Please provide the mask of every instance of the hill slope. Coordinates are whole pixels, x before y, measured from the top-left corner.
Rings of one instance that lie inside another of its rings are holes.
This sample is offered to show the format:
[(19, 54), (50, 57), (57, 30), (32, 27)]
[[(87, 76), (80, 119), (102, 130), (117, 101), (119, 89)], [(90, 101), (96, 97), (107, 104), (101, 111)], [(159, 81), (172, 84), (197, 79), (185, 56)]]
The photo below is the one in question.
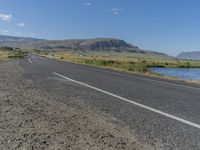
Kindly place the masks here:
[(5, 36), (1, 36), (0, 34), (0, 47), (5, 46), (11, 47), (26, 48), (30, 48), (44, 50), (66, 51), (84, 51), (82, 52), (89, 51), (107, 51), (124, 52), (128, 52), (146, 54), (156, 55), (161, 56), (164, 58), (173, 58), (165, 54), (156, 52), (154, 51), (143, 50), (138, 47), (128, 43), (123, 40), (112, 38), (104, 38), (84, 39), (64, 40), (48, 40), (31, 38), (19, 37)]
[(8, 36), (0, 35), (0, 46), (16, 47), (20, 48), (29, 47), (31, 44), (39, 42), (43, 42), (47, 40), (32, 38), (24, 37), (20, 37)]
[(200, 51), (196, 51), (192, 52), (183, 52), (178, 55), (177, 58), (182, 59), (195, 60), (200, 60)]

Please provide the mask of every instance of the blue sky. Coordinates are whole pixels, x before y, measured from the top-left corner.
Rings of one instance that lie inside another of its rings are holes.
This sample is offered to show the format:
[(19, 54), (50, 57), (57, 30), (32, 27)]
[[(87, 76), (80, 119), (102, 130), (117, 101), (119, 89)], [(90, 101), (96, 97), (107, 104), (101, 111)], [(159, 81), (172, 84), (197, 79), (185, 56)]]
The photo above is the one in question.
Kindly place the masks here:
[(171, 55), (175, 55), (183, 51), (200, 51), (200, 0), (0, 0), (0, 34), (7, 35), (24, 36), (51, 39), (66, 39), (83, 38), (106, 37), (111, 37), (123, 39), (144, 49), (153, 50), (166, 53)]

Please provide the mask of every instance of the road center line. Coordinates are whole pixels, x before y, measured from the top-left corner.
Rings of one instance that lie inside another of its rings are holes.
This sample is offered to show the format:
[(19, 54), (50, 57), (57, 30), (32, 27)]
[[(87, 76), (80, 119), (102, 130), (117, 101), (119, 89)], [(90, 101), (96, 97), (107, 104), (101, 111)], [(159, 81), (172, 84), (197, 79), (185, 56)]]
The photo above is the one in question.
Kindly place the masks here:
[(55, 72), (52, 73), (57, 76), (70, 81), (77, 84), (93, 89), (100, 92), (116, 98), (121, 100), (132, 104), (140, 107), (150, 111), (158, 114), (169, 118), (185, 124), (196, 128), (200, 129), (200, 125), (184, 119), (178, 117), (161, 111), (145, 105), (135, 102), (126, 98), (124, 98), (122, 97), (111, 93), (100, 89), (90, 85), (86, 84), (82, 82), (77, 81), (67, 77)]
[(28, 59), (29, 63), (32, 63), (31, 59), (29, 57)]

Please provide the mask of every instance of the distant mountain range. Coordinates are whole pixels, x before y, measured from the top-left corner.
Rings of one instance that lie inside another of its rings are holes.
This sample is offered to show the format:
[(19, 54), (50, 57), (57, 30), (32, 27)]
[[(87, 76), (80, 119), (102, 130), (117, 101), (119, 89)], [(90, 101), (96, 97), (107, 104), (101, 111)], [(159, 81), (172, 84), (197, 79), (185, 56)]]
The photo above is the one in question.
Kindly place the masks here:
[(191, 52), (183, 52), (178, 55), (177, 58), (181, 59), (192, 60), (200, 60), (200, 51), (195, 51)]
[(46, 41), (47, 40), (32, 38), (20, 37), (8, 36), (0, 35), (0, 44), (1, 48), (3, 46), (13, 47), (20, 48), (29, 47), (33, 44), (36, 43), (34, 44), (38, 43)]
[(156, 55), (161, 56), (164, 58), (173, 58), (170, 56), (166, 55), (166, 54), (153, 51), (143, 50), (138, 47), (126, 42), (123, 40), (112, 38), (104, 38), (84, 39), (63, 40), (50, 40), (31, 38), (21, 37), (17, 37), (0, 35), (0, 47), (6, 46), (10, 47), (21, 48), (28, 48), (44, 50), (66, 51), (83, 51), (81, 52), (88, 51), (108, 51), (123, 52), (127, 52), (138, 53)]

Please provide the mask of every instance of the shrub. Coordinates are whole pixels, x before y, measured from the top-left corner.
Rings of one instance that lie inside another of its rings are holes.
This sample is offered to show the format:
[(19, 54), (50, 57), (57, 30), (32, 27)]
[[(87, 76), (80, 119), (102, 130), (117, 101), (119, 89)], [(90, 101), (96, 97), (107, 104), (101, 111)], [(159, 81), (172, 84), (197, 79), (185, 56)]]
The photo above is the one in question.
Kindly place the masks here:
[(116, 62), (112, 61), (113, 60), (99, 60), (93, 59), (91, 60), (87, 60), (86, 59), (85, 64), (95, 65), (102, 66), (107, 66)]
[(139, 64), (135, 65), (129, 65), (128, 67), (128, 71), (136, 72), (140, 73), (144, 73), (147, 72), (147, 66), (143, 64)]
[(146, 63), (146, 60), (142, 60), (143, 63)]
[(1, 50), (7, 51), (11, 51), (15, 50), (11, 47), (8, 47), (4, 46), (6, 47), (0, 47)]
[(190, 62), (185, 63), (188, 65), (186, 66), (190, 66)]

